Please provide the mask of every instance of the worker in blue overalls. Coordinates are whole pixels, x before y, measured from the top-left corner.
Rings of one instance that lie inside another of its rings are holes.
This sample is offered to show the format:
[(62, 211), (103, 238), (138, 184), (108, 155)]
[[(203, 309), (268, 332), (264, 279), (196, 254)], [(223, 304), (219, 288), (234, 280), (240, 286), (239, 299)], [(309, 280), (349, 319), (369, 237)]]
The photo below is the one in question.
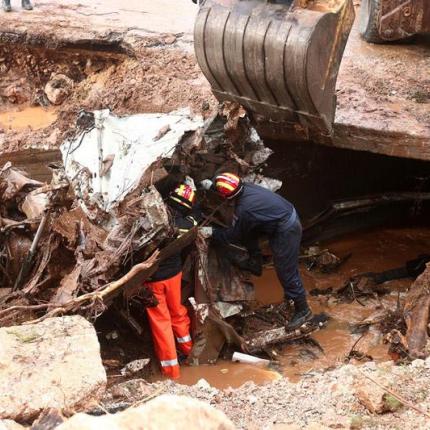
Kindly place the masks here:
[(298, 215), (293, 205), (281, 196), (269, 190), (254, 184), (244, 183), (237, 175), (230, 173), (223, 173), (216, 177), (213, 186), (222, 197), (229, 199), (234, 199), (236, 204), (233, 225), (229, 228), (208, 228), (205, 236), (211, 236), (215, 242), (225, 244), (234, 243), (243, 245), (247, 248), (249, 255), (247, 270), (257, 275), (261, 275), (262, 267), (262, 258), (257, 239), (263, 235), (268, 237), (276, 272), (284, 291), (285, 299), (294, 301), (294, 313), (287, 325), (288, 330), (296, 329), (312, 319), (312, 313), (308, 305), (306, 295), (300, 275), (298, 266), (302, 229)]

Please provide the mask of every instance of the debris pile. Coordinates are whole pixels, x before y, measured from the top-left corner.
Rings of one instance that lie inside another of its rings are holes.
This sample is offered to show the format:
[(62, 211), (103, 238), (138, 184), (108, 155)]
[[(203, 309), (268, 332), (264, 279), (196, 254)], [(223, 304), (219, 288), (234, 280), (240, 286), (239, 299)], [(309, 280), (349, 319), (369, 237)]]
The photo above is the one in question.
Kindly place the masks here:
[[(223, 170), (235, 171), (247, 180), (275, 189), (280, 188), (281, 182), (263, 176), (261, 172), (271, 152), (261, 141), (241, 108), (233, 104), (221, 107), (219, 114), (205, 122), (199, 117), (192, 117), (188, 109), (167, 114), (148, 114), (117, 118), (108, 111), (81, 112), (77, 120), (76, 131), (62, 146), (63, 163), (49, 165), (53, 172), (51, 184), (36, 182), (8, 162), (0, 172), (2, 254), (1, 258), (0, 325), (7, 326), (67, 314), (79, 313), (94, 320), (126, 289), (128, 298), (138, 295), (143, 305), (155, 304), (150, 291), (145, 291), (143, 283), (156, 269), (159, 261), (191, 244), (197, 236), (196, 228), (176, 240), (168, 209), (163, 200), (176, 185), (188, 177), (197, 183)], [(247, 316), (254, 302), (254, 289), (248, 275), (227, 261), (226, 250), (209, 247), (207, 241), (198, 235), (195, 249), (188, 254), (184, 272), (195, 313), (196, 339), (193, 357), (195, 363), (214, 362), (226, 341), (246, 350), (246, 339), (226, 320), (243, 311)], [(214, 193), (198, 190), (205, 222), (225, 225), (231, 222), (233, 207)]]

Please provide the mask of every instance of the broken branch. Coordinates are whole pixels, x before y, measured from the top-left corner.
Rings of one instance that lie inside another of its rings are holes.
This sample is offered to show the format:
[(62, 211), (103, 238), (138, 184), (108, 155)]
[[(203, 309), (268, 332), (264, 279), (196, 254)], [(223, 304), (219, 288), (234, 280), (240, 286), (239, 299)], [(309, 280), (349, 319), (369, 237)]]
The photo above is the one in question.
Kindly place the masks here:
[(159, 252), (157, 249), (147, 260), (132, 267), (132, 269), (125, 275), (116, 281), (114, 281), (95, 291), (78, 297), (72, 300), (60, 307), (53, 309), (39, 319), (28, 321), (27, 324), (33, 324), (44, 320), (51, 317), (70, 312), (75, 311), (87, 302), (94, 303), (97, 299), (102, 300), (124, 286), (139, 273), (149, 268), (155, 264), (159, 256)]

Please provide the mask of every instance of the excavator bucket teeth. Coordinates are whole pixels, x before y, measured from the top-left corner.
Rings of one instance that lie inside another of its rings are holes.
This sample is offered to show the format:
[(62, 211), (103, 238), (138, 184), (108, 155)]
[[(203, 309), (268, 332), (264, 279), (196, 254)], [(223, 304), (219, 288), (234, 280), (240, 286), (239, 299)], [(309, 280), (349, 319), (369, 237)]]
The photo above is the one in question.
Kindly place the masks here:
[(241, 104), (250, 111), (276, 123), (288, 124), (308, 138), (313, 134), (331, 135), (336, 105), (335, 86), (341, 59), (354, 18), (354, 8), (351, 0), (203, 0), (195, 24), (195, 49), (198, 62), (216, 97), (221, 101), (234, 101)]

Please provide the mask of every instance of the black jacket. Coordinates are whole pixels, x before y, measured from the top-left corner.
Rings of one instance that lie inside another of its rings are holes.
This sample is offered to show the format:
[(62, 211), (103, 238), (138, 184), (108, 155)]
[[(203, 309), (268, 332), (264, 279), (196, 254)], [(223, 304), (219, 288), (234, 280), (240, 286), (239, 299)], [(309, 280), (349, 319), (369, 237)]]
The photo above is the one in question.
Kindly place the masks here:
[(294, 211), (294, 205), (279, 195), (269, 190), (255, 184), (245, 183), (241, 193), (237, 198), (233, 223), (232, 227), (225, 229), (214, 229), (213, 235), (213, 239), (217, 242), (225, 244), (232, 243), (239, 243), (247, 246), (251, 237), (255, 238), (261, 235), (267, 235), (269, 236), (275, 232), (279, 221), (289, 219)]
[[(181, 253), (178, 253), (160, 262), (158, 269), (150, 279), (151, 282), (166, 280), (178, 274), (182, 269), (182, 262)], [(172, 213), (175, 226), (178, 230), (177, 238), (186, 233), (197, 224), (197, 216), (194, 214), (187, 214), (172, 207)]]

